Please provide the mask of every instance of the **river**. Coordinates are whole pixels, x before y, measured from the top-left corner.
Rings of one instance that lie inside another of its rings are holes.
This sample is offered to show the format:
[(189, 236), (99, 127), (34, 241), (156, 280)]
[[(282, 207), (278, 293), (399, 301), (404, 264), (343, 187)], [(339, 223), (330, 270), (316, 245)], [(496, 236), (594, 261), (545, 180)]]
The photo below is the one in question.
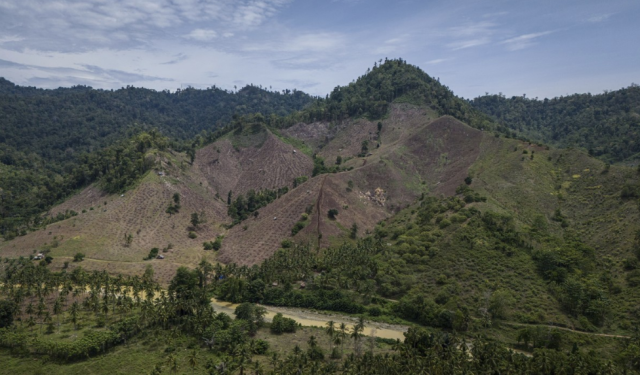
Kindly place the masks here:
[[(277, 313), (281, 313), (285, 317), (293, 319), (297, 322), (304, 326), (312, 326), (325, 327), (328, 321), (333, 320), (338, 327), (341, 323), (345, 323), (349, 332), (357, 321), (357, 318), (344, 315), (332, 314), (328, 313), (324, 314), (308, 310), (260, 305), (268, 311), (264, 319), (270, 322)], [(407, 330), (409, 326), (398, 325), (376, 322), (369, 322), (365, 324), (364, 334), (368, 336), (374, 335), (381, 338), (404, 340), (404, 334)], [(235, 309), (238, 305), (231, 303), (212, 299), (211, 304), (217, 312), (223, 312), (233, 317)]]

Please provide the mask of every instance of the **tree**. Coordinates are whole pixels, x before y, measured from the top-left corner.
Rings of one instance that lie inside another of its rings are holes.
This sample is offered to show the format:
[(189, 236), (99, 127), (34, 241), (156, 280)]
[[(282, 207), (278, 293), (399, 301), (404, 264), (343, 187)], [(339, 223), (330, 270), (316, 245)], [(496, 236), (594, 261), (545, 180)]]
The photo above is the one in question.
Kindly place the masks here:
[(253, 303), (245, 302), (236, 307), (235, 313), (237, 319), (248, 321), (249, 325), (248, 329), (250, 334), (253, 335), (257, 332), (257, 329), (261, 327), (264, 323), (264, 317), (266, 314), (266, 309)]
[(74, 325), (74, 329), (77, 330), (77, 326), (79, 311), (79, 307), (80, 307), (77, 301), (74, 301), (74, 302), (71, 307), (70, 312), (71, 320)]
[(328, 215), (329, 219), (334, 220), (336, 219), (336, 215), (338, 215), (338, 210), (336, 209), (332, 209), (328, 210)]
[(196, 349), (195, 350), (194, 348), (188, 357), (189, 364), (192, 369), (192, 372), (195, 372), (195, 370), (198, 365), (198, 353)]
[(334, 336), (336, 332), (336, 326), (334, 321), (331, 320), (326, 323), (326, 327), (325, 331), (330, 338), (329, 343), (329, 352), (333, 351), (332, 350), (332, 347)]
[(7, 300), (0, 300), (0, 328), (8, 327), (12, 325), (14, 316), (17, 306), (14, 302)]
[(361, 146), (361, 151), (359, 155), (357, 156), (363, 157), (367, 155), (369, 148), (369, 141), (367, 140), (363, 140)]
[(169, 354), (169, 355), (167, 358), (166, 362), (168, 366), (171, 371), (171, 373), (177, 373), (177, 372), (179, 368), (177, 360), (173, 354)]
[(201, 220), (198, 213), (195, 212), (191, 214), (191, 218), (190, 222), (195, 230), (198, 226), (201, 222)]
[(352, 239), (356, 239), (357, 237), (358, 227), (356, 223), (354, 222), (351, 228), (350, 234), (350, 238)]
[(341, 165), (342, 163), (342, 158), (339, 154), (336, 158), (336, 160), (335, 164), (337, 165)]
[(489, 299), (489, 303), (488, 310), (491, 314), (494, 319), (504, 319), (507, 317), (508, 309), (513, 300), (510, 293), (505, 290), (501, 289), (492, 293), (491, 297)]
[(125, 233), (124, 237), (125, 241), (125, 247), (129, 247), (131, 244), (133, 239), (133, 235), (130, 233)]
[(180, 194), (176, 192), (175, 194), (174, 192), (172, 199), (173, 197), (174, 205), (178, 208), (180, 208)]
[(80, 262), (84, 260), (85, 254), (79, 252), (75, 254), (73, 260), (75, 262)]
[(347, 337), (347, 330), (345, 322), (341, 323), (339, 328), (340, 332), (341, 346), (341, 355), (344, 355), (344, 343)]
[(188, 157), (189, 155), (190, 164), (193, 164), (195, 160), (196, 156), (196, 152), (195, 147), (191, 147), (193, 148), (189, 148), (186, 153), (187, 153)]
[(175, 293), (176, 299), (184, 301), (189, 300), (195, 297), (198, 290), (199, 280), (197, 271), (192, 271), (185, 267), (183, 265), (177, 269), (176, 274), (169, 284), (169, 291)]
[(60, 315), (63, 311), (62, 306), (62, 297), (58, 297), (60, 298), (57, 298), (54, 304), (53, 312), (56, 317), (57, 315), (58, 321), (57, 326), (60, 327)]

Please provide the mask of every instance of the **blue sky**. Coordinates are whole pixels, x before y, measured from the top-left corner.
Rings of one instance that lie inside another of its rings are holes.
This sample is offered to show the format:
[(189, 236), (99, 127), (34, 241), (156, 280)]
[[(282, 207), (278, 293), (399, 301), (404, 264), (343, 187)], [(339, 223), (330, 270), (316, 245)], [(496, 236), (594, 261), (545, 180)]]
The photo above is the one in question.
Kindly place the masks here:
[(605, 90), (615, 90), (640, 81), (640, 0), (545, 0), (511, 1), (502, 0), (398, 1), (362, 0), (37, 0), (0, 0), (0, 75), (18, 84), (51, 88), (80, 84), (109, 89), (130, 85), (172, 90), (189, 85), (198, 88), (216, 86), (229, 89), (251, 83), (275, 89), (296, 89), (323, 96), (336, 86), (348, 84), (380, 59), (401, 57), (436, 77), (460, 96), (472, 98), (487, 92), (543, 98), (582, 92), (600, 93)]

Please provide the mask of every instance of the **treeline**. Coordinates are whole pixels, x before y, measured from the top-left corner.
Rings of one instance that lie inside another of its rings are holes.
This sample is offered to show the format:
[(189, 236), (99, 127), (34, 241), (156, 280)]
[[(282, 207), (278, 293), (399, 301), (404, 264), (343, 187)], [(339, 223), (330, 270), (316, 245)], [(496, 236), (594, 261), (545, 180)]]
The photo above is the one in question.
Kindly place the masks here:
[(476, 98), (470, 102), (476, 108), (488, 114), (502, 126), (520, 133), (532, 139), (561, 147), (580, 147), (586, 149), (591, 155), (599, 157), (608, 162), (617, 162), (627, 160), (635, 160), (640, 150), (640, 87), (636, 84), (620, 90), (595, 95), (589, 94), (578, 94), (550, 99), (527, 98), (525, 95), (508, 98), (502, 95), (487, 95)]
[(46, 90), (29, 87), (19, 87), (1, 78), (0, 85), (0, 121), (3, 125), (0, 129), (0, 148), (4, 151), (0, 157), (0, 162), (7, 165), (13, 165), (23, 159), (38, 156), (47, 162), (47, 168), (59, 173), (71, 170), (80, 155), (99, 150), (133, 134), (154, 128), (171, 138), (185, 140), (230, 122), (234, 114), (262, 113), (283, 116), (302, 108), (314, 99), (308, 95), (298, 90), (277, 92), (250, 85), (234, 93), (214, 86), (203, 90), (190, 88), (174, 91), (157, 91), (129, 86), (118, 90), (99, 90), (84, 86)]

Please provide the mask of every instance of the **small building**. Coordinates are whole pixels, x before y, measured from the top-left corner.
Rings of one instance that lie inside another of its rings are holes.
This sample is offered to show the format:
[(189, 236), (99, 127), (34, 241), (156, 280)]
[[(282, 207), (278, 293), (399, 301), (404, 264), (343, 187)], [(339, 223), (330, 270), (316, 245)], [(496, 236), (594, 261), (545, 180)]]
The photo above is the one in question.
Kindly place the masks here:
[(159, 255), (155, 258), (158, 259), (164, 259), (165, 258), (164, 255)]

